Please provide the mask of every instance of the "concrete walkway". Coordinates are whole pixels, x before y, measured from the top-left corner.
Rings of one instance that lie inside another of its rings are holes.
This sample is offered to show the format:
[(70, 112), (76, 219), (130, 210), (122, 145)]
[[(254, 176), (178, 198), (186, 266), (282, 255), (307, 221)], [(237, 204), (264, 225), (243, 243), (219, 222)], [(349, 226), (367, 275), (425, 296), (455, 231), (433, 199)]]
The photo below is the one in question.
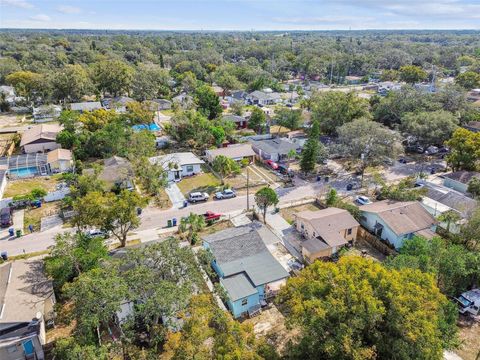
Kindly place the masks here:
[(173, 205), (173, 208), (178, 209), (183, 208), (184, 202), (186, 200), (184, 196), (175, 182), (172, 182), (168, 184), (168, 185), (165, 189), (165, 190), (171, 201)]

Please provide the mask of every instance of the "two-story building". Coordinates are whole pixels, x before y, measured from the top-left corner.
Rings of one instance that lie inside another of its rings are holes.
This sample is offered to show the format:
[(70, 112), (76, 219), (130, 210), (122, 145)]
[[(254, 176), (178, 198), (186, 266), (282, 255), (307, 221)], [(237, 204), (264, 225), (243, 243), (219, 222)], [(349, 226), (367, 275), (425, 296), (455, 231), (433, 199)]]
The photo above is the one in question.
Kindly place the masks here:
[(236, 318), (257, 313), (270, 297), (274, 296), (285, 282), (289, 274), (267, 249), (263, 237), (273, 236), (270, 230), (258, 222), (225, 230), (203, 237), (203, 247), (211, 252), (214, 258), (212, 266), (220, 279), (220, 283), (226, 291), (228, 296), (227, 304), (233, 315)]
[(300, 243), (303, 257), (308, 263), (312, 263), (315, 259), (329, 257), (337, 253), (343, 247), (356, 241), (358, 230), (360, 225), (347, 210), (332, 207), (316, 211), (307, 211), (299, 212), (295, 217), (295, 228), (307, 239)]
[(397, 201), (385, 200), (366, 205), (360, 206), (361, 217), (360, 222), (362, 226), (380, 238), (395, 246), (398, 250), (406, 239), (410, 239), (416, 235), (431, 239), (435, 234), (437, 224), (437, 220), (417, 201), (401, 202)]
[(190, 176), (201, 173), (202, 171), (201, 165), (205, 163), (204, 161), (199, 158), (194, 154), (190, 152), (182, 152), (178, 153), (173, 153), (165, 155), (152, 157), (148, 160), (153, 164), (160, 164), (167, 173), (167, 181), (180, 181), (183, 177)]

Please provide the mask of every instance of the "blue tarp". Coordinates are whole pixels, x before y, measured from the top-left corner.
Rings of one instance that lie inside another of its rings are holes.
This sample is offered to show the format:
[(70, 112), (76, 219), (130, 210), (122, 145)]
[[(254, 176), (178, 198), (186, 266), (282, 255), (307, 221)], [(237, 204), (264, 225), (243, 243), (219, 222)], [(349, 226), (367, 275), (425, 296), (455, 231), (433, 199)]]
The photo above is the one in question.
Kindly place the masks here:
[(150, 123), (152, 124), (141, 124), (132, 126), (133, 130), (138, 131), (144, 130), (155, 131), (159, 131), (161, 130), (159, 126), (155, 123)]

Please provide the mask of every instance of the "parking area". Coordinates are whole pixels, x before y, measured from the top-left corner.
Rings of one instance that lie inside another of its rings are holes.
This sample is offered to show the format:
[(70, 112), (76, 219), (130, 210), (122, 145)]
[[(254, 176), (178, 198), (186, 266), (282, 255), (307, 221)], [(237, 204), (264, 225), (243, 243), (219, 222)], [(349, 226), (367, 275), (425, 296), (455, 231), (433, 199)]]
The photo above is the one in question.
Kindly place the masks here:
[(13, 225), (3, 228), (0, 229), (0, 240), (4, 240), (12, 238), (11, 237), (9, 233), (9, 229), (12, 228), (15, 230), (21, 229), (23, 233), (24, 225), (25, 211), (22, 209), (13, 212), (12, 217)]

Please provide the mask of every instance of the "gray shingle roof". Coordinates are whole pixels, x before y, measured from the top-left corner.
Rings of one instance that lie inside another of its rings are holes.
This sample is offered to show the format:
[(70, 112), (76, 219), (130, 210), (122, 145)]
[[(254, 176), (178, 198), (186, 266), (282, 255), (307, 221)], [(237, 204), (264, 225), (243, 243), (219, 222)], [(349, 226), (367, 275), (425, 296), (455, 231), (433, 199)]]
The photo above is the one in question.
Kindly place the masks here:
[(447, 174), (445, 174), (444, 177), (461, 183), (466, 184), (474, 177), (479, 177), (480, 179), (480, 174), (479, 172), (469, 171), (456, 171), (458, 172), (454, 172)]
[(438, 202), (449, 207), (458, 211), (464, 216), (468, 215), (477, 205), (477, 201), (467, 196), (455, 191), (445, 187), (440, 187), (427, 184), (426, 186), (427, 192), (426, 197)]
[(220, 279), (220, 283), (221, 283), (228, 293), (231, 301), (236, 301), (254, 294), (258, 292), (249, 280), (245, 273), (241, 273), (227, 278)]
[(102, 108), (102, 106), (100, 102), (81, 102), (77, 103), (71, 103), (70, 105), (70, 109), (73, 111), (90, 111), (100, 109)]
[(229, 277), (240, 273), (245, 272), (248, 277), (254, 286), (258, 286), (288, 277), (288, 273), (272, 255), (268, 250), (264, 243), (258, 230), (262, 225), (258, 223), (254, 223), (248, 225), (227, 229), (208, 236), (204, 237), (204, 242), (208, 243), (217, 263), (223, 271), (225, 277)]
[(283, 154), (287, 154), (291, 150), (297, 151), (300, 147), (296, 144), (290, 142), (283, 139), (275, 138), (277, 139), (261, 140), (250, 140), (253, 146), (267, 153), (272, 154), (276, 153)]

